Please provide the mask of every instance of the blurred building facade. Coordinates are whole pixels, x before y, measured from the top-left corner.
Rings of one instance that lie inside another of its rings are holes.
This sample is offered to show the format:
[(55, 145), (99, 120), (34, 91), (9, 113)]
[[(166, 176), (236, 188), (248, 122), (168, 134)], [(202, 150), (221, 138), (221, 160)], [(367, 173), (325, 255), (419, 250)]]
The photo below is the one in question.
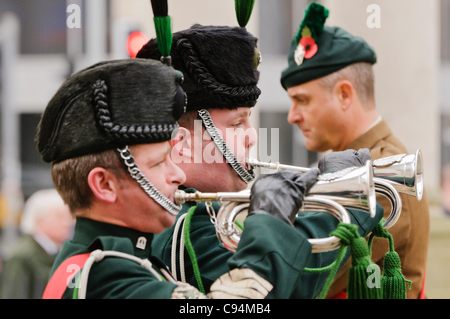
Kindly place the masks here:
[[(69, 74), (102, 60), (128, 58), (125, 48), (126, 38), (130, 30), (141, 30), (150, 38), (155, 37), (150, 0), (0, 0), (0, 22), (3, 26), (7, 12), (12, 12), (20, 25), (16, 50), (18, 54), (11, 65), (6, 58), (6, 28), (2, 30), (0, 37), (1, 72), (0, 93), (2, 127), (9, 126), (1, 131), (1, 176), (4, 195), (11, 184), (17, 184), (25, 199), (35, 191), (52, 185), (49, 165), (42, 163), (36, 150), (34, 138), (40, 115), (51, 97)], [(319, 1), (331, 10), (327, 25), (338, 25), (356, 35), (364, 37), (377, 51), (378, 61), (375, 67), (376, 85), (376, 101), (378, 110), (411, 153), (420, 148), (423, 152), (425, 164), (425, 181), (431, 201), (438, 190), (441, 165), (450, 161), (450, 21), (450, 0), (323, 0)], [(287, 64), (287, 55), (290, 43), (303, 17), (308, 0), (258, 0), (247, 29), (259, 38), (259, 45), (263, 58), (260, 85), (263, 92), (257, 106), (252, 113), (254, 127), (268, 129), (268, 141), (273, 128), (279, 128), (279, 141), (272, 142), (268, 149), (277, 148), (281, 163), (305, 166), (312, 164), (320, 155), (305, 150), (303, 133), (295, 126), (287, 125), (286, 118), (291, 103), (279, 82), (280, 74)], [(233, 1), (213, 0), (169, 0), (169, 14), (173, 17), (173, 32), (190, 27), (193, 23), (224, 25), (237, 25)], [(375, 3), (380, 9), (381, 28), (370, 28), (367, 22), (369, 16), (368, 7)], [(81, 27), (69, 28), (66, 20), (77, 11), (68, 10), (71, 4), (80, 9)], [(258, 147), (252, 155), (258, 157)]]

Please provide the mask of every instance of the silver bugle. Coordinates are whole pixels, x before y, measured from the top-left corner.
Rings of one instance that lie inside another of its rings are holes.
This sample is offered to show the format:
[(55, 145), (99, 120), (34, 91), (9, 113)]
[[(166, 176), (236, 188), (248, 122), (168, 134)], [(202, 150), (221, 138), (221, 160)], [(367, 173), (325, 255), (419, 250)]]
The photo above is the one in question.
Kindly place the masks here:
[[(367, 161), (365, 166), (361, 167), (351, 167), (338, 172), (323, 174), (319, 176), (318, 180), (311, 188), (308, 193), (308, 196), (319, 196), (330, 199), (347, 208), (351, 208), (368, 212), (372, 218), (376, 216), (376, 197), (372, 166), (371, 161)], [(188, 201), (217, 201), (221, 202), (230, 201), (234, 201), (249, 202), (249, 194), (242, 192), (204, 193), (184, 193), (177, 192), (175, 195), (175, 204), (182, 204)]]
[[(241, 232), (236, 227), (235, 222), (239, 214), (247, 215), (250, 202), (250, 190), (245, 190), (240, 192), (205, 193), (198, 192), (192, 193), (185, 193), (184, 191), (178, 190), (175, 195), (175, 202), (181, 204), (187, 201), (203, 202), (201, 201), (219, 201), (222, 205), (215, 217), (213, 212), (211, 218), (216, 229), (216, 233), (219, 241), (226, 248), (232, 252), (235, 252), (241, 236)], [(327, 213), (335, 217), (341, 222), (350, 224), (351, 220), (348, 212), (339, 204), (333, 200), (315, 195), (317, 196), (306, 196), (303, 201), (301, 211), (313, 210), (315, 212), (320, 212)], [(342, 245), (340, 239), (334, 236), (323, 238), (314, 238), (308, 239), (312, 246), (312, 252), (317, 253), (331, 251), (339, 248)]]
[[(401, 154), (374, 160), (372, 163), (374, 170), (374, 178), (377, 178), (386, 180), (394, 186), (398, 192), (413, 196), (414, 196), (420, 201), (423, 195), (424, 171), (422, 151), (419, 149), (413, 154)], [(276, 163), (261, 162), (253, 158), (248, 158), (247, 163), (250, 168), (263, 168), (271, 170), (290, 170), (302, 172), (306, 172), (310, 170), (310, 168), (287, 165)]]
[[(366, 211), (374, 217), (376, 206), (373, 178), (373, 169), (369, 160), (364, 167), (354, 167), (339, 172), (321, 175), (321, 179), (311, 188), (304, 200), (300, 212), (309, 211), (329, 213), (345, 223), (351, 223), (349, 214), (344, 207)], [(201, 202), (217, 201), (222, 205), (216, 216), (210, 216), (220, 242), (231, 251), (235, 250), (240, 239), (240, 232), (236, 229), (235, 220), (240, 213), (247, 213), (250, 201), (250, 189), (238, 192), (200, 193), (202, 192), (188, 193), (178, 190), (175, 195), (175, 201), (178, 205), (188, 201)], [(327, 238), (315, 239), (309, 239), (315, 253), (333, 250), (340, 247), (340, 239), (332, 236)]]

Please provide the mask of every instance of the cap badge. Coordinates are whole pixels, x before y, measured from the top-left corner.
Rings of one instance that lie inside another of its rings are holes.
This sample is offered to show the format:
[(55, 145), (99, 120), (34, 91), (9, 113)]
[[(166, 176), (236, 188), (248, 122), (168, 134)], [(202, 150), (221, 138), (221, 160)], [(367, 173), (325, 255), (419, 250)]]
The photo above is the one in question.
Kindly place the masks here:
[(318, 51), (318, 46), (316, 42), (323, 30), (325, 22), (327, 18), (329, 13), (327, 9), (319, 4), (315, 3), (311, 3), (308, 7), (305, 12), (305, 16), (300, 26), (299, 31), (295, 39), (298, 43), (297, 47), (294, 53), (294, 60), (299, 67), (304, 61), (304, 59), (309, 59), (313, 57)]
[(310, 29), (306, 26), (305, 26), (301, 33), (302, 37), (299, 42), (294, 54), (294, 58), (297, 65), (301, 65), (302, 64), (304, 59), (309, 59), (313, 57), (317, 52), (318, 51), (318, 47), (313, 37), (312, 36)]

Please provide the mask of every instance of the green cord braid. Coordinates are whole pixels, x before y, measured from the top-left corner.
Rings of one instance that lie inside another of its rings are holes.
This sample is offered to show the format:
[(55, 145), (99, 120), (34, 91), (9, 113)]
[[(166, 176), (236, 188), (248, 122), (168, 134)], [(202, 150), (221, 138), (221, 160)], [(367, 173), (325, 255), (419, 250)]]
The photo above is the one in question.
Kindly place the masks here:
[(241, 229), (242, 232), (244, 228), (244, 226), (240, 221), (236, 220), (235, 223), (238, 228)]
[(76, 279), (75, 287), (73, 293), (72, 299), (78, 299), (78, 292), (80, 283), (81, 275), (82, 270), (81, 269)]
[(188, 211), (187, 215), (185, 219), (184, 228), (184, 236), (185, 246), (189, 255), (193, 267), (194, 275), (195, 277), (197, 282), (199, 291), (203, 293), (204, 294), (206, 294), (204, 288), (201, 278), (200, 272), (194, 248), (190, 239), (190, 227), (192, 216), (193, 216), (196, 209), (196, 206), (192, 206)]
[[(188, 211), (185, 219), (184, 228), (184, 236), (185, 246), (187, 250), (193, 267), (194, 275), (196, 279), (198, 286), (199, 290), (204, 294), (206, 294), (202, 281), (198, 264), (194, 248), (190, 239), (190, 225), (192, 217), (194, 214), (197, 206), (192, 206)], [(236, 221), (237, 226), (243, 230), (244, 229), (244, 225), (238, 221)]]

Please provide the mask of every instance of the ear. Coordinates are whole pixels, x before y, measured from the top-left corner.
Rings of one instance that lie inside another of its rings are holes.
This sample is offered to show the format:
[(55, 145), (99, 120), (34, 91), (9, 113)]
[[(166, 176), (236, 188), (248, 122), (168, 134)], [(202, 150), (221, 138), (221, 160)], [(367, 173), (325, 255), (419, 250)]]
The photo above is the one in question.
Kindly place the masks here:
[(100, 167), (96, 167), (89, 172), (88, 179), (88, 183), (95, 197), (102, 201), (110, 203), (115, 203), (117, 196), (117, 191), (120, 187), (119, 182), (115, 175), (105, 169)]
[(337, 96), (339, 100), (342, 110), (347, 111), (353, 103), (354, 100), (356, 96), (356, 92), (351, 82), (347, 80), (341, 80), (336, 84)]
[(172, 159), (176, 159), (177, 158), (181, 159), (184, 158), (189, 158), (190, 160), (192, 153), (192, 143), (191, 134), (189, 130), (183, 127), (180, 127), (177, 133), (174, 138), (170, 141), (172, 148)]

